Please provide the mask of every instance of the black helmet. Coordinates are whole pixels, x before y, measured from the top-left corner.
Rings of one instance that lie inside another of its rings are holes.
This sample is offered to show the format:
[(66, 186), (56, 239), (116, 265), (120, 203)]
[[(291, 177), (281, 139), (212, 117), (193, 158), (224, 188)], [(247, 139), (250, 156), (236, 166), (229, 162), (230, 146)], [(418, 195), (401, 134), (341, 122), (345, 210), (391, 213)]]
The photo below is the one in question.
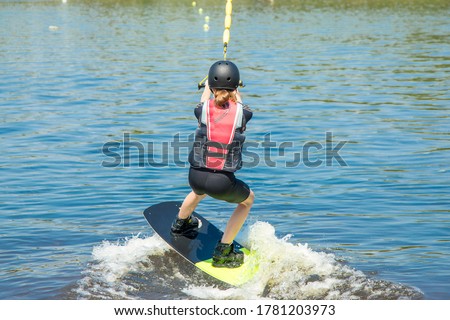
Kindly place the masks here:
[(239, 87), (240, 77), (239, 70), (235, 64), (229, 61), (216, 61), (210, 68), (208, 76), (208, 84), (211, 89), (216, 89), (235, 90)]

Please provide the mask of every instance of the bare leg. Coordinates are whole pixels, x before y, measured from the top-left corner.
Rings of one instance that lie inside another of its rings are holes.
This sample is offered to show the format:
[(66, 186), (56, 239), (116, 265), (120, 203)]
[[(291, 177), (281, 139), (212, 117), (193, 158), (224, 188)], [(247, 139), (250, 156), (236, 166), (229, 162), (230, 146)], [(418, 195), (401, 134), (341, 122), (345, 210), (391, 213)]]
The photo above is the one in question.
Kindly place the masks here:
[(231, 244), (243, 225), (254, 202), (254, 194), (251, 190), (249, 197), (244, 201), (238, 204), (238, 205), (229, 220), (225, 229), (221, 242), (224, 243)]
[(195, 209), (201, 200), (205, 198), (206, 194), (202, 195), (198, 195), (192, 191), (186, 196), (186, 197), (182, 205), (178, 214), (178, 218), (185, 219), (189, 217)]

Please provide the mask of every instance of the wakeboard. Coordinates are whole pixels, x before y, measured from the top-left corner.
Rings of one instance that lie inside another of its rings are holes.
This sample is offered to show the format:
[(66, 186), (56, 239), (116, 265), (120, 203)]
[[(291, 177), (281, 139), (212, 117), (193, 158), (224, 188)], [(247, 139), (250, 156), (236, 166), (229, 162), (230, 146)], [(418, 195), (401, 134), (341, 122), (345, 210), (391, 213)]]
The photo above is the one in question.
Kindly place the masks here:
[(204, 272), (217, 279), (234, 286), (239, 286), (247, 282), (253, 278), (258, 269), (255, 259), (251, 259), (251, 252), (246, 248), (235, 241), (235, 249), (242, 251), (245, 255), (244, 264), (237, 268), (220, 268), (212, 266), (212, 254), (217, 243), (222, 238), (223, 232), (198, 213), (194, 212), (192, 214), (200, 220), (200, 227), (196, 232), (186, 235), (172, 235), (170, 228), (173, 221), (177, 215), (182, 203), (175, 201), (158, 203), (151, 206), (144, 211), (144, 215), (146, 219), (155, 232), (179, 254)]

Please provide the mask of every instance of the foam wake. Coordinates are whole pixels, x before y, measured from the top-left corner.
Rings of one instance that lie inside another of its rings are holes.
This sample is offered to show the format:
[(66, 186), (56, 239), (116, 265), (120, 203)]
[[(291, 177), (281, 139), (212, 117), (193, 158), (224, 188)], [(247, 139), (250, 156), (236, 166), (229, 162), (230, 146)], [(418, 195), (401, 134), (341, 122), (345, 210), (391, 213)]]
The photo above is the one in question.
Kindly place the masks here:
[(79, 299), (90, 299), (133, 298), (130, 294), (135, 293), (139, 289), (132, 283), (122, 280), (132, 273), (138, 273), (144, 270), (151, 272), (154, 268), (152, 261), (152, 257), (163, 255), (167, 251), (171, 249), (159, 236), (155, 235), (144, 239), (137, 236), (114, 243), (106, 241), (99, 245), (94, 247), (92, 254), (93, 260), (83, 273), (84, 277), (79, 282), (76, 291)]
[(184, 292), (197, 298), (206, 299), (259, 299), (263, 298), (276, 299), (417, 299), (422, 297), (422, 293), (417, 290), (402, 285), (380, 280), (374, 280), (369, 278), (363, 273), (338, 262), (334, 255), (322, 252), (316, 252), (310, 249), (307, 244), (293, 244), (289, 242), (290, 235), (280, 239), (275, 236), (275, 230), (272, 225), (262, 222), (257, 222), (251, 226), (245, 239), (240, 240), (255, 253), (254, 257), (258, 260), (259, 270), (254, 280), (238, 288), (220, 289), (216, 287), (197, 286), (193, 285), (186, 288)]
[(92, 252), (93, 260), (87, 267), (75, 290), (78, 299), (84, 299), (419, 299), (423, 297), (422, 293), (416, 289), (386, 281), (371, 279), (363, 273), (340, 263), (333, 254), (313, 251), (305, 244), (294, 244), (289, 241), (289, 236), (277, 239), (274, 227), (268, 223), (257, 222), (242, 232), (238, 241), (251, 249), (255, 253), (250, 256), (259, 263), (259, 270), (254, 279), (238, 288), (232, 287), (208, 276), (170, 249), (166, 243), (157, 235), (144, 238), (137, 236), (114, 243), (106, 242), (94, 247)]

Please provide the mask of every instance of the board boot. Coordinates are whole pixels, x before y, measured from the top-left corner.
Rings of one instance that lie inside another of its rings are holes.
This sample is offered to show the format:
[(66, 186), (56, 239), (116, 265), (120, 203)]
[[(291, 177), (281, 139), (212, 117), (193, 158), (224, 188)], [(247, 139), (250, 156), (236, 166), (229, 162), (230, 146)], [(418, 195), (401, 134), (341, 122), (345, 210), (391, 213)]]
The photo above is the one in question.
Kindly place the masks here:
[(176, 218), (173, 222), (171, 226), (171, 233), (174, 235), (183, 235), (187, 236), (195, 234), (197, 231), (201, 226), (200, 220), (197, 218), (191, 215), (191, 216), (185, 219), (181, 219), (177, 217)]
[(244, 253), (240, 251), (236, 251), (234, 247), (234, 243), (230, 244), (226, 244), (219, 241), (216, 246), (213, 255), (213, 260), (212, 265), (215, 267), (236, 268), (240, 266), (244, 263)]

